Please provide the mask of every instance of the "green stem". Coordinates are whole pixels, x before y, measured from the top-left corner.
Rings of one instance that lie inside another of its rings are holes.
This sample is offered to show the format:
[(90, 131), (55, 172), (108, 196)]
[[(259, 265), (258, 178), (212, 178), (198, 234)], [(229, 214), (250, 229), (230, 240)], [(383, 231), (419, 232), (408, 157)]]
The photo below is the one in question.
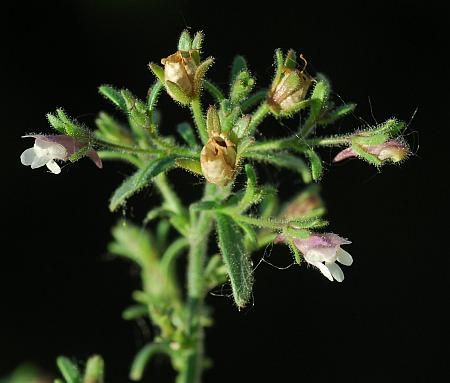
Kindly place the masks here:
[(264, 101), (253, 114), (252, 117), (251, 121), (248, 128), (249, 135), (253, 134), (256, 129), (261, 123), (268, 114), (269, 114), (270, 110), (268, 104)]
[(178, 197), (172, 189), (167, 180), (165, 173), (162, 173), (153, 179), (163, 197), (168, 209), (172, 211), (176, 214), (182, 216), (186, 216), (186, 211)]
[(196, 127), (197, 127), (198, 133), (200, 137), (203, 144), (206, 144), (208, 137), (205, 116), (203, 115), (201, 103), (199, 98), (194, 98), (191, 102), (191, 108)]
[(351, 136), (337, 136), (335, 137), (319, 137), (306, 140), (305, 143), (309, 146), (339, 146), (347, 144), (351, 144)]
[(215, 98), (216, 102), (220, 103), (225, 97), (223, 93), (220, 88), (209, 80), (205, 79), (203, 80), (203, 84), (206, 90)]
[(258, 103), (266, 98), (267, 94), (267, 90), (260, 90), (251, 95), (251, 96), (244, 101), (242, 102), (241, 107), (242, 112), (246, 111)]

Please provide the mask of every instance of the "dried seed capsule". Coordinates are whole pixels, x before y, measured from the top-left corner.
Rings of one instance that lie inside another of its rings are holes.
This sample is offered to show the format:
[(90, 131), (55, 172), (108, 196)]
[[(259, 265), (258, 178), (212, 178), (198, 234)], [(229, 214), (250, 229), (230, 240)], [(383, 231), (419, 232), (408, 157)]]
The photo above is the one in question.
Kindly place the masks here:
[[(165, 81), (169, 81), (176, 84), (183, 92), (187, 97), (191, 97), (193, 95), (194, 87), (194, 76), (198, 66), (192, 55), (192, 51), (177, 51), (176, 53), (171, 55), (166, 58), (161, 60), (161, 62), (164, 66), (164, 75)], [(171, 94), (172, 97), (177, 98), (175, 94), (175, 97)]]
[(236, 145), (224, 134), (224, 133), (211, 135), (208, 141), (202, 149), (200, 160), (203, 174), (208, 182), (221, 186), (225, 186), (233, 180), (236, 167)]

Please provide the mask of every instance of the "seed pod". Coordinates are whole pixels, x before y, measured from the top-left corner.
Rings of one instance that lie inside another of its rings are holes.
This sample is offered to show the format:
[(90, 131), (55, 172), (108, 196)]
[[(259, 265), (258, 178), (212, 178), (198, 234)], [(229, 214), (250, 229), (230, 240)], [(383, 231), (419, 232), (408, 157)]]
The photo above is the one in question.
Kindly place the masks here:
[(233, 180), (236, 168), (236, 145), (223, 133), (211, 135), (201, 152), (200, 161), (203, 174), (208, 182), (221, 186), (225, 186)]
[(294, 107), (298, 103), (304, 100), (308, 90), (312, 82), (312, 78), (302, 71), (285, 67), (283, 69), (283, 73), (279, 81), (273, 84), (270, 92), (269, 92), (267, 101), (272, 110), (276, 113), (285, 112)]
[[(198, 66), (192, 55), (192, 51), (177, 51), (176, 53), (171, 55), (166, 58), (161, 60), (161, 62), (164, 66), (164, 79), (177, 85), (180, 89), (187, 97), (191, 97), (193, 95), (194, 87), (194, 76)], [(173, 98), (177, 99), (176, 95), (170, 94)]]

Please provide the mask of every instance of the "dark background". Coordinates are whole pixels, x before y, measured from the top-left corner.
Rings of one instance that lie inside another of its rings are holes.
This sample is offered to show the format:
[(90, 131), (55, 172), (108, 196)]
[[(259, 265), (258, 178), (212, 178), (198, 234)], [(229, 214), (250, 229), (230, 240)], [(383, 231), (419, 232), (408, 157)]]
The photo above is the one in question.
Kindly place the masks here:
[[(138, 286), (138, 273), (127, 263), (105, 254), (111, 227), (123, 214), (109, 214), (106, 200), (130, 168), (109, 162), (101, 172), (86, 159), (67, 167), (56, 177), (42, 169), (33, 171), (19, 164), (19, 155), (31, 142), (19, 138), (27, 132), (51, 132), (44, 115), (62, 105), (71, 115), (91, 126), (98, 110), (115, 111), (96, 92), (102, 82), (127, 87), (143, 98), (153, 79), (146, 65), (175, 51), (178, 34), (186, 27), (206, 32), (205, 54), (217, 57), (209, 76), (225, 86), (234, 53), (245, 54), (262, 87), (270, 82), (272, 74), (273, 49), (294, 47), (308, 57), (310, 73), (325, 72), (333, 82), (335, 97), (359, 103), (356, 114), (371, 124), (393, 116), (409, 121), (415, 109), (419, 109), (406, 134), (414, 155), (402, 166), (386, 166), (381, 173), (357, 160), (338, 166), (330, 164), (334, 151), (322, 151), (327, 170), (323, 183), (323, 194), (329, 208), (330, 229), (354, 241), (347, 249), (354, 255), (355, 265), (345, 269), (345, 283), (330, 283), (315, 270), (295, 267), (282, 271), (263, 263), (256, 271), (255, 306), (239, 313), (228, 298), (210, 297), (207, 302), (214, 307), (216, 326), (207, 332), (207, 351), (216, 365), (205, 374), (205, 382), (256, 381), (286, 381), (415, 382), (431, 381), (444, 366), (447, 351), (443, 339), (449, 333), (443, 310), (448, 304), (448, 238), (438, 227), (449, 188), (444, 183), (447, 174), (448, 96), (444, 83), (449, 80), (444, 53), (448, 48), (448, 8), (427, 2), (390, 1), (371, 4), (307, 2), (277, 2), (253, 5), (243, 2), (99, 1), (81, 0), (8, 4), (2, 24), (3, 80), (2, 126), (3, 150), (7, 170), (3, 172), (3, 221), (0, 278), (0, 377), (25, 360), (34, 362), (50, 374), (56, 374), (54, 358), (61, 353), (82, 360), (94, 352), (105, 356), (108, 383), (126, 382), (132, 355), (152, 337), (148, 325), (122, 321), (120, 312), (131, 303), (130, 293)], [(179, 109), (165, 96), (160, 98), (166, 132), (188, 117), (188, 111)], [(146, 375), (146, 381), (171, 382), (172, 376), (167, 362), (155, 360)], [(289, 253), (279, 245), (268, 259), (279, 267), (290, 263)], [(200, 182), (175, 170), (177, 190), (190, 193), (192, 183)], [(300, 190), (291, 173), (283, 172), (277, 175), (280, 188)], [(149, 189), (134, 200), (144, 208), (158, 202), (157, 195)], [(332, 131), (348, 131), (364, 124), (357, 117), (348, 117)], [(269, 118), (261, 129), (284, 129)], [(130, 207), (124, 214), (137, 220), (142, 216)]]

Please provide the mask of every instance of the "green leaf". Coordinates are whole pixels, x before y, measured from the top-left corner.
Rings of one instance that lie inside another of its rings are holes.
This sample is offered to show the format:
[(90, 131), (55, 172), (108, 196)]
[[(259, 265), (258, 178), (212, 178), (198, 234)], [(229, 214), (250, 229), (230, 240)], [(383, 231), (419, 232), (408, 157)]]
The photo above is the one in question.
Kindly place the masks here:
[(169, 94), (174, 100), (178, 102), (182, 105), (189, 105), (191, 99), (176, 83), (169, 81), (165, 81), (165, 85)]
[(52, 127), (56, 130), (63, 134), (66, 134), (65, 125), (59, 118), (50, 113), (48, 113), (47, 116), (47, 118)]
[(296, 56), (296, 54), (295, 50), (291, 49), (290, 49), (287, 54), (284, 62), (284, 66), (287, 68), (292, 69), (296, 69), (297, 65)]
[(244, 57), (240, 55), (236, 55), (233, 60), (231, 72), (231, 77), (230, 82), (233, 83), (240, 72), (244, 70), (247, 70), (247, 63)]
[(56, 110), (58, 117), (60, 120), (64, 125), (65, 131), (67, 135), (75, 137), (86, 137), (87, 133), (85, 129), (79, 125), (73, 120), (66, 115), (63, 109), (60, 108)]
[(245, 100), (241, 103), (241, 108), (242, 112), (245, 112), (254, 106), (258, 104), (267, 97), (267, 90), (260, 90), (255, 92), (255, 93), (251, 95)]
[(188, 30), (184, 30), (181, 34), (179, 39), (178, 46), (178, 50), (181, 51), (187, 51), (191, 50), (192, 46), (192, 40)]
[(353, 112), (356, 107), (356, 104), (351, 103), (353, 104), (345, 104), (331, 111), (326, 113), (324, 116), (320, 117), (317, 123), (323, 125), (331, 124), (340, 119), (344, 117), (350, 113)]
[(219, 285), (224, 284), (227, 280), (228, 276), (226, 268), (222, 258), (219, 254), (214, 254), (209, 260), (205, 268), (204, 276), (205, 284), (205, 292), (209, 291)]
[(127, 162), (133, 165), (137, 168), (141, 167), (142, 165), (142, 161), (134, 155), (132, 154), (119, 152), (111, 151), (98, 151), (97, 153), (102, 160), (115, 160)]
[(177, 166), (195, 174), (198, 175), (202, 176), (203, 175), (201, 165), (199, 160), (184, 158), (180, 159), (176, 159), (176, 165)]
[(210, 137), (214, 135), (215, 134), (220, 134), (221, 132), (221, 126), (218, 114), (216, 109), (213, 105), (208, 107), (206, 120), (208, 136)]
[(244, 247), (242, 234), (235, 222), (231, 217), (223, 214), (217, 213), (216, 218), (219, 246), (230, 280), (232, 288), (234, 300), (238, 307), (243, 307), (248, 303), (251, 298), (253, 278), (252, 262)]
[(130, 374), (130, 379), (134, 381), (138, 381), (142, 379), (145, 369), (147, 365), (150, 361), (153, 356), (157, 354), (165, 354), (170, 356), (171, 352), (170, 348), (167, 344), (157, 343), (150, 343), (142, 348), (136, 355), (132, 363)]
[(281, 49), (276, 49), (275, 52), (275, 62), (274, 64), (276, 69), (275, 72), (274, 81), (273, 79), (273, 84), (278, 84), (281, 78), (283, 73), (284, 63), (284, 58)]
[(307, 99), (309, 100), (303, 100), (296, 103), (290, 107), (286, 108), (279, 112), (279, 116), (284, 117), (290, 117), (310, 105), (311, 101), (311, 100)]
[(186, 122), (181, 122), (183, 123), (178, 124), (176, 128), (178, 132), (185, 142), (192, 148), (196, 148), (198, 147), (198, 143), (196, 139), (196, 136), (192, 127), (190, 123)]
[(94, 355), (88, 359), (85, 370), (84, 378), (83, 383), (104, 383), (104, 362), (102, 357), (98, 355)]
[(207, 71), (214, 62), (214, 59), (211, 57), (209, 57), (198, 66), (194, 76), (194, 94), (199, 94), (200, 92), (203, 79)]
[(258, 161), (265, 162), (272, 164), (272, 165), (288, 169), (294, 171), (298, 172), (301, 176), (304, 183), (310, 183), (312, 180), (312, 176), (309, 168), (305, 162), (300, 158), (286, 152), (266, 153), (258, 153), (246, 153), (245, 157), (253, 159)]
[(190, 209), (193, 211), (207, 211), (220, 209), (220, 205), (217, 202), (213, 201), (198, 201), (200, 202), (193, 203), (190, 205)]
[(242, 117), (234, 124), (233, 131), (237, 138), (242, 139), (245, 135), (248, 130), (249, 125), (251, 120), (251, 116), (250, 115), (246, 115)]
[(148, 315), (148, 307), (144, 305), (140, 305), (139, 304), (128, 307), (122, 313), (122, 318), (125, 320), (134, 320)]
[(109, 100), (116, 106), (123, 111), (127, 111), (125, 101), (120, 91), (111, 86), (107, 85), (103, 85), (99, 87), (99, 93)]
[(112, 196), (110, 202), (109, 207), (111, 211), (115, 211), (119, 207), (125, 203), (128, 198), (148, 185), (152, 178), (159, 174), (168, 170), (175, 165), (176, 156), (169, 156), (151, 161), (144, 167), (140, 169), (134, 174), (125, 180), (116, 190)]
[(359, 145), (355, 143), (352, 143), (351, 147), (354, 152), (360, 157), (365, 160), (369, 163), (377, 167), (382, 165), (382, 161), (376, 156), (367, 152)]
[(306, 151), (306, 153), (308, 157), (310, 162), (311, 170), (312, 177), (314, 181), (318, 181), (321, 177), (323, 173), (323, 167), (322, 162), (320, 158), (315, 151), (311, 150)]
[(192, 45), (191, 49), (195, 49), (201, 51), (202, 45), (204, 39), (204, 35), (202, 31), (198, 31), (194, 36), (193, 40), (192, 41)]
[(387, 120), (383, 123), (377, 126), (373, 132), (379, 134), (387, 134), (391, 137), (399, 134), (403, 130), (407, 127), (406, 126), (405, 122), (397, 120), (398, 119), (392, 118)]
[(161, 83), (164, 83), (165, 81), (164, 68), (154, 63), (149, 63), (149, 68)]
[(330, 90), (330, 86), (327, 80), (323, 76), (321, 81), (320, 79), (316, 84), (309, 100), (310, 102), (310, 112), (308, 117), (305, 123), (305, 127), (311, 127), (316, 123), (320, 116), (324, 107), (325, 107), (328, 100)]
[(245, 247), (248, 249), (256, 249), (258, 246), (258, 241), (256, 233), (252, 226), (246, 223), (242, 222), (237, 222), (237, 223), (243, 231), (245, 235)]
[(63, 356), (59, 356), (57, 359), (57, 365), (60, 371), (67, 383), (81, 383), (82, 379), (78, 367), (73, 363), (68, 358)]
[(160, 94), (161, 88), (162, 90), (163, 85), (161, 81), (157, 80), (151, 88), (150, 88), (147, 99), (148, 110), (153, 113), (155, 106), (156, 108), (157, 101)]

